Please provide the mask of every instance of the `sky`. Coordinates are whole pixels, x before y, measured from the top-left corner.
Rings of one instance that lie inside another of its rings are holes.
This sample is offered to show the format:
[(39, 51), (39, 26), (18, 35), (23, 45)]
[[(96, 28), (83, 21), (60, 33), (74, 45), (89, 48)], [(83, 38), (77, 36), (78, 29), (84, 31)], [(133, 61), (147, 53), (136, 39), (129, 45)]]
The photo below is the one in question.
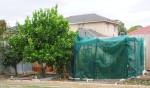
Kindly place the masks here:
[(123, 22), (127, 28), (129, 28), (136, 25), (140, 25), (144, 27), (150, 25), (150, 0), (0, 0), (0, 19), (5, 19), (9, 26), (15, 26), (15, 25), (17, 21), (22, 24), (27, 16), (33, 17), (32, 16), (32, 12), (41, 8), (51, 8), (57, 4), (58, 4), (58, 10), (59, 14), (61, 14), (65, 17), (71, 16), (74, 15), (78, 15), (94, 13), (108, 18), (111, 19), (117, 19)]

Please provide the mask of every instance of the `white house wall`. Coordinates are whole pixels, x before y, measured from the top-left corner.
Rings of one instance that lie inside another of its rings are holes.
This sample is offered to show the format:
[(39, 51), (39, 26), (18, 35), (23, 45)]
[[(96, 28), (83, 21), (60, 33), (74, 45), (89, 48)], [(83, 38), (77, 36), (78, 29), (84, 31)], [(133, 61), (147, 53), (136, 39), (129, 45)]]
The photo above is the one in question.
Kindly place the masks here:
[[(83, 23), (83, 28), (88, 29), (92, 29), (96, 31), (97, 32), (110, 37), (114, 36), (118, 36), (118, 30), (115, 30), (115, 28), (114, 24), (103, 22), (92, 22), (90, 23)], [(75, 31), (77, 31), (79, 27), (79, 24), (70, 24), (70, 30)]]

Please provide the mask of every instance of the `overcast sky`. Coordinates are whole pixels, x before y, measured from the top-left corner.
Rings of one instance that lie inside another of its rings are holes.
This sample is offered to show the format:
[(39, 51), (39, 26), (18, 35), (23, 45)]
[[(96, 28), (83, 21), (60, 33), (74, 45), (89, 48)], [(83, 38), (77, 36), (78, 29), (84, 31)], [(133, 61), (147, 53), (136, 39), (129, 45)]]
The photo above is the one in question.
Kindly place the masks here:
[(33, 11), (36, 10), (38, 10), (40, 8), (50, 8), (54, 6), (56, 4), (58, 4), (58, 10), (60, 14), (64, 15), (64, 17), (70, 16), (73, 15), (79, 15), (84, 14), (95, 13), (102, 16), (112, 19), (118, 19), (125, 23), (125, 26), (128, 28), (135, 25), (139, 25), (146, 26), (150, 25), (150, 0), (0, 0), (0, 19), (5, 19), (10, 26), (14, 26), (17, 20), (18, 21), (21, 23), (23, 23), (27, 15), (31, 16)]

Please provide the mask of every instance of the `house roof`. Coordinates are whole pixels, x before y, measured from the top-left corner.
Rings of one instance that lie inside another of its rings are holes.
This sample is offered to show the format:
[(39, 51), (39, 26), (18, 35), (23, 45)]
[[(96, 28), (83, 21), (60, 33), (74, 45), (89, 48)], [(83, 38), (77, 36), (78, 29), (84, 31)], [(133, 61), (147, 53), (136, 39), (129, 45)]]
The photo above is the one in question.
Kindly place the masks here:
[(95, 14), (83, 14), (85, 15), (82, 15), (70, 16), (65, 19), (68, 19), (70, 24), (75, 24), (84, 23), (95, 22), (99, 22), (103, 21), (110, 22), (117, 24), (116, 22), (105, 17)]
[(150, 25), (142, 28), (129, 33), (128, 34), (128, 35), (132, 35), (143, 34), (150, 34)]
[(91, 29), (80, 29), (79, 32), (80, 35), (84, 37), (88, 36), (97, 37), (106, 37), (106, 36)]

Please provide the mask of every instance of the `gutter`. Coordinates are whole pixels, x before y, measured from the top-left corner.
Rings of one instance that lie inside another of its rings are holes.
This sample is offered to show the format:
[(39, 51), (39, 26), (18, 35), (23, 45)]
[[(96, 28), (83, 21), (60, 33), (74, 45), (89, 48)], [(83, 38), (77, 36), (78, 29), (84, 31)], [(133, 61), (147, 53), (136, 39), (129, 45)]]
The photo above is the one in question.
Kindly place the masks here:
[(119, 23), (114, 22), (105, 20), (101, 20), (103, 21), (92, 21), (86, 22), (82, 22), (70, 23), (68, 24), (77, 24), (86, 23), (90, 23), (103, 22), (107, 22), (118, 25)]

